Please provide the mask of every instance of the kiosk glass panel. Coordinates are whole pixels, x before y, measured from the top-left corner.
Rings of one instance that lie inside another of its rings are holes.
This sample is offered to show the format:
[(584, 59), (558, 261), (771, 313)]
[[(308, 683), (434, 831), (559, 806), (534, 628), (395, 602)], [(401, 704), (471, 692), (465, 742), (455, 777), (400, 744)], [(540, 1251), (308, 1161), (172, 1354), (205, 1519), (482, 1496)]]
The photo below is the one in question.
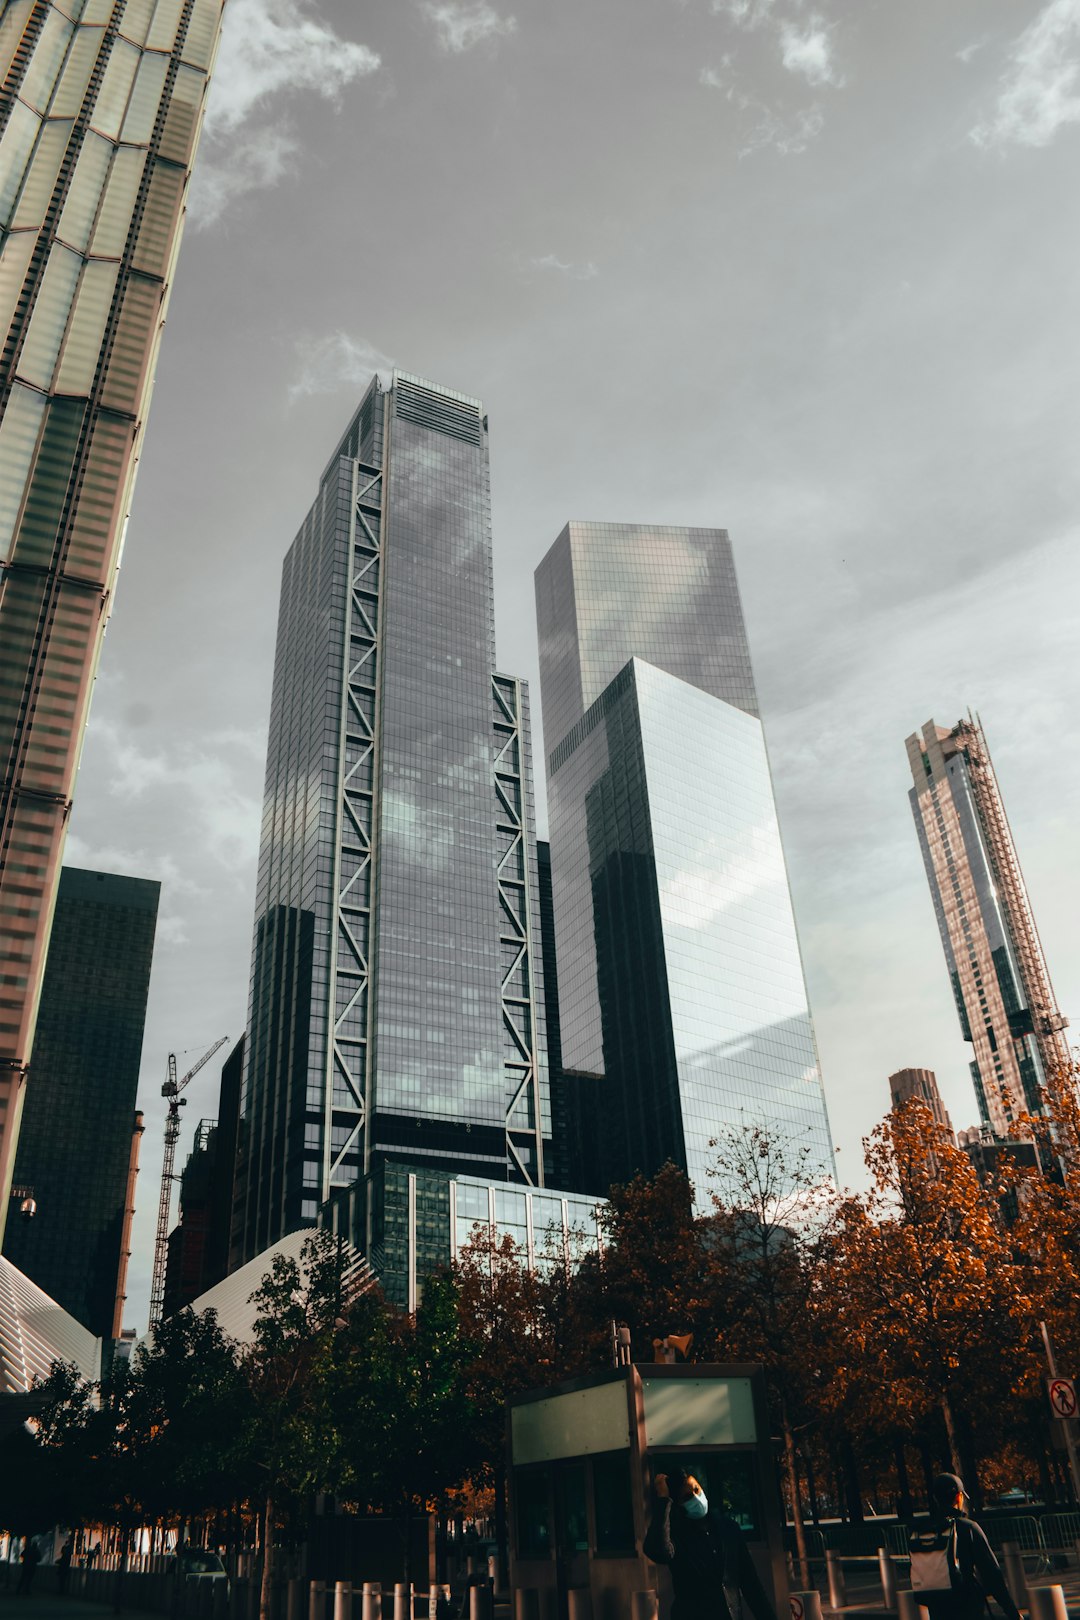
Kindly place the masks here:
[(635, 1550), (635, 1526), (627, 1452), (616, 1452), (605, 1456), (593, 1457), (592, 1468), (596, 1552), (600, 1555), (632, 1555)]
[(521, 1559), (548, 1559), (551, 1550), (550, 1515), (550, 1481), (548, 1468), (536, 1468), (527, 1470), (515, 1470), (515, 1496), (517, 1551)]
[(748, 1451), (718, 1451), (696, 1452), (679, 1451), (652, 1455), (652, 1474), (666, 1473), (676, 1467), (683, 1468), (697, 1480), (705, 1492), (710, 1508), (730, 1515), (751, 1541), (765, 1539), (755, 1478), (754, 1454)]

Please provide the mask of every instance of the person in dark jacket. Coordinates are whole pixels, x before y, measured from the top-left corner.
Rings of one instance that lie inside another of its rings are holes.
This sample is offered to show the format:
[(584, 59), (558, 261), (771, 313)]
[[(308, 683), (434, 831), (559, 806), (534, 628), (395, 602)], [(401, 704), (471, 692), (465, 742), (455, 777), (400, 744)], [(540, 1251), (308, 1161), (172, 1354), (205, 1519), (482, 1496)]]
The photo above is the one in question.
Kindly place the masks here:
[(932, 1620), (978, 1620), (986, 1615), (988, 1598), (993, 1598), (1008, 1620), (1021, 1620), (1020, 1612), (1009, 1591), (1004, 1575), (981, 1527), (963, 1513), (966, 1491), (958, 1475), (942, 1474), (933, 1481), (932, 1519), (949, 1533), (946, 1553), (952, 1589), (920, 1594), (920, 1600), (928, 1609)]
[(681, 1468), (655, 1476), (655, 1506), (644, 1544), (645, 1557), (670, 1568), (674, 1595), (673, 1620), (731, 1620), (724, 1588), (738, 1589), (755, 1620), (776, 1620), (775, 1612), (765, 1592), (741, 1530), (734, 1519), (710, 1505), (698, 1481)]

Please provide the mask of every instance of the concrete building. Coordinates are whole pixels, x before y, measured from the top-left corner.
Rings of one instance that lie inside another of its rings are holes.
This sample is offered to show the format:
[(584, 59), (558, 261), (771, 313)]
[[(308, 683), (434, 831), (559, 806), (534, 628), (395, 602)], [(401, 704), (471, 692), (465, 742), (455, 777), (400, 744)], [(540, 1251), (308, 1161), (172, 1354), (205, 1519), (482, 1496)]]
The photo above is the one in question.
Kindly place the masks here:
[(951, 1122), (940, 1093), (934, 1071), (920, 1068), (905, 1068), (889, 1076), (889, 1088), (892, 1108), (898, 1108), (914, 1097), (926, 1104), (937, 1123), (953, 1134)]
[(86, 0), (9, 0), (0, 10), (0, 631), (0, 1235), (2, 1239), (64, 841), (93, 681), (112, 598), (184, 214), (184, 206), (220, 24), (222, 0)]
[(1042, 1091), (1069, 1061), (1065, 1020), (1057, 1005), (982, 727), (971, 716), (947, 730), (930, 721), (906, 743), (913, 780), (910, 799), (963, 1037), (974, 1048), (970, 1069), (982, 1125), (1003, 1138), (1018, 1115), (1042, 1113)]

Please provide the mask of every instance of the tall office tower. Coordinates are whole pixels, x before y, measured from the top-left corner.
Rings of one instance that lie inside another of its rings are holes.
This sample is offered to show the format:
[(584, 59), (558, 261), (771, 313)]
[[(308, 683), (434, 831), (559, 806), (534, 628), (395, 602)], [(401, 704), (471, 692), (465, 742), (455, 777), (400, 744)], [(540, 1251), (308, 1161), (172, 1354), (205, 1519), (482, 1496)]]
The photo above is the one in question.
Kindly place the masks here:
[(1003, 1137), (1018, 1114), (1042, 1112), (1042, 1090), (1069, 1061), (1064, 1020), (1057, 1005), (981, 724), (969, 717), (948, 730), (929, 722), (905, 744), (914, 781), (910, 799), (964, 1039), (973, 1044), (974, 1058), (970, 1066), (982, 1124)]
[(93, 679), (110, 607), (179, 238), (186, 194), (223, 0), (8, 0), (0, 16), (0, 571), (0, 1239), (62, 852)]
[(917, 1098), (929, 1108), (936, 1123), (942, 1126), (952, 1134), (952, 1125), (939, 1090), (935, 1074), (932, 1070), (917, 1068), (906, 1068), (889, 1075), (889, 1086), (892, 1108), (898, 1108), (913, 1098)]
[(731, 548), (725, 531), (571, 522), (555, 542), (536, 574), (564, 1078), (592, 1161), (585, 1175), (595, 1191), (671, 1159), (689, 1171), (701, 1205), (709, 1200), (712, 1139), (725, 1128), (761, 1124), (809, 1149), (811, 1165), (824, 1176), (834, 1174), (831, 1140)]
[(336, 1190), (361, 1182), (366, 1203), (356, 1222), (364, 1252), (382, 1245), (383, 1204), (408, 1184), (406, 1166), (538, 1186), (550, 1127), (543, 1036), (543, 998), (526, 687), (495, 670), (486, 418), (475, 400), (397, 372), (386, 391), (375, 378), (323, 473), (318, 495), (284, 561), (259, 869), (232, 1255), (233, 1268), (307, 1221)]
[(160, 886), (147, 880), (64, 867), (61, 875), (15, 1172), (15, 1186), (32, 1188), (38, 1211), (32, 1221), (9, 1220), (2, 1253), (65, 1309), (98, 1336), (112, 1337), (117, 1296), (124, 1294), (125, 1211), (128, 1207), (133, 1125)]

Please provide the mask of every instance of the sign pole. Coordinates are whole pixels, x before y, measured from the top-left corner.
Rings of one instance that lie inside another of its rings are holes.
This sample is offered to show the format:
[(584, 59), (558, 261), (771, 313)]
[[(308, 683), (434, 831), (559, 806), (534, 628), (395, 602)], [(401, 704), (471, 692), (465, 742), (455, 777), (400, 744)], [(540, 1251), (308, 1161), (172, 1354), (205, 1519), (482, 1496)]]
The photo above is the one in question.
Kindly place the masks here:
[[(1072, 1426), (1072, 1416), (1059, 1416), (1064, 1435), (1074, 1493), (1077, 1504), (1080, 1505), (1080, 1465), (1078, 1461), (1076, 1442)], [(1057, 1367), (1052, 1345), (1046, 1322), (1042, 1320), (1039, 1324), (1045, 1350), (1051, 1382), (1058, 1380)]]

